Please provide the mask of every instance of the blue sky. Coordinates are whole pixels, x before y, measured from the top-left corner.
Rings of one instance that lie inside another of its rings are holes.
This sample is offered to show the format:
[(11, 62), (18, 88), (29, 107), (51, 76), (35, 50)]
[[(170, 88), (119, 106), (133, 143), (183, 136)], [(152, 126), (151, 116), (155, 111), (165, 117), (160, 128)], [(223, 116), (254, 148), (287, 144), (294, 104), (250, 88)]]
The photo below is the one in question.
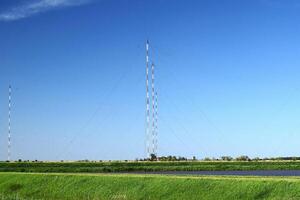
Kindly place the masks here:
[(0, 6), (0, 159), (6, 159), (7, 124), (7, 92), (9, 83), (13, 85), (12, 150), (13, 159), (37, 159), (41, 160), (72, 159), (132, 159), (144, 156), (145, 88), (145, 40), (149, 38), (151, 45), (150, 55), (157, 66), (157, 88), (159, 95), (159, 155), (171, 155), (210, 157), (247, 155), (252, 156), (290, 156), (299, 155), (300, 129), (299, 125), (300, 113), (300, 69), (300, 33), (299, 16), (300, 4), (295, 0), (230, 0), (226, 1), (218, 0), (185, 1), (157, 0), (152, 1), (138, 0), (96, 0), (92, 1), (78, 0), (2, 0)]

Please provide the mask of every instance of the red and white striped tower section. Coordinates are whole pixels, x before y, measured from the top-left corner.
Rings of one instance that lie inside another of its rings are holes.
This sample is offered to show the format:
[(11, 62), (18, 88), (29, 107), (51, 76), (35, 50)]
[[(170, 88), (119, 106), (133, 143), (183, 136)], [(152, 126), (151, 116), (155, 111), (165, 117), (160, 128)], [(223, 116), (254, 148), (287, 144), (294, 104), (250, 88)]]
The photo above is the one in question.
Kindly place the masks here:
[(149, 42), (147, 39), (146, 46), (146, 150), (147, 156), (149, 159), (151, 151), (150, 148), (150, 114), (150, 108), (149, 87)]
[(155, 95), (155, 144), (154, 151), (156, 152), (156, 156), (159, 156), (157, 155), (158, 153), (158, 95), (156, 90)]
[(10, 85), (9, 84), (8, 94), (9, 92), (8, 97), (8, 145), (7, 148), (8, 146), (7, 154), (8, 152), (7, 156), (7, 160), (10, 161), (11, 157), (11, 99), (12, 89)]
[(155, 66), (152, 62), (151, 69), (151, 77), (152, 93), (151, 91), (152, 97), (152, 133), (151, 137), (152, 143), (152, 150), (151, 148), (152, 152), (151, 153), (155, 155), (156, 155), (155, 147), (156, 145), (156, 139), (155, 134), (156, 136), (155, 130), (156, 132), (155, 127), (155, 89), (154, 68)]

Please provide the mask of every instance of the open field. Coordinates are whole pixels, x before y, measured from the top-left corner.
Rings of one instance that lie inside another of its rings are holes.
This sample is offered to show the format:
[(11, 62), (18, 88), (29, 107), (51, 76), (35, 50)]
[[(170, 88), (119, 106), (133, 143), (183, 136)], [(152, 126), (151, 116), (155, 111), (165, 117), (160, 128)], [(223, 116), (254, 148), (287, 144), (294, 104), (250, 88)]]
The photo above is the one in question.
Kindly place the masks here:
[(218, 171), (241, 170), (300, 170), (300, 161), (263, 161), (257, 162), (253, 161), (249, 162), (240, 162), (232, 161), (224, 162), (220, 161), (212, 162), (199, 161), (199, 162), (96, 162), (45, 162), (41, 163), (23, 162), (8, 163), (4, 162), (0, 163), (0, 172), (56, 172), (83, 173), (85, 172), (90, 173), (113, 172), (133, 172), (174, 171)]
[(174, 176), (148, 175), (115, 175), (103, 174), (99, 175), (93, 174), (45, 174), (7, 173), (0, 173), (0, 199), (44, 199), (59, 200), (70, 199), (74, 200), (91, 199), (120, 199), (153, 199), (188, 200), (197, 199), (214, 200), (218, 199), (231, 200), (237, 199), (241, 200), (246, 199), (262, 199), (285, 200), (295, 200), (300, 199), (300, 179), (296, 178), (265, 178), (243, 177), (198, 177), (186, 176), (182, 177)]

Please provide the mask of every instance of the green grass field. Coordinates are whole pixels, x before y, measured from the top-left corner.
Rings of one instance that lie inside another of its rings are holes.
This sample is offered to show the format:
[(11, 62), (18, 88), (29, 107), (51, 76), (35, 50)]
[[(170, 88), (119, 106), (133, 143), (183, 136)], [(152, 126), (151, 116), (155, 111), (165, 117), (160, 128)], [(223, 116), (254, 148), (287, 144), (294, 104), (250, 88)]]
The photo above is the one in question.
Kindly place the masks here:
[(41, 163), (23, 162), (18, 162), (12, 163), (0, 162), (0, 172), (59, 172), (82, 173), (86, 172), (90, 173), (113, 172), (151, 171), (186, 171), (209, 170), (213, 171), (220, 170), (287, 170), (300, 170), (300, 161), (265, 161), (257, 162), (253, 161), (249, 162), (238, 162), (234, 161), (224, 162), (220, 161), (214, 162), (205, 162), (200, 162), (96, 162), (71, 162), (73, 163), (61, 162), (54, 163), (46, 162)]
[(8, 173), (0, 173), (0, 199), (16, 199), (20, 200), (24, 199), (39, 200), (45, 199), (58, 200), (70, 199), (75, 200), (94, 199), (105, 200), (138, 199), (142, 200), (149, 199), (157, 200), (161, 199), (172, 200), (200, 200), (237, 200), (250, 199), (295, 200), (300, 199), (300, 178), (282, 178), (278, 177), (274, 178), (234, 177), (201, 177), (183, 176), (141, 175), (115, 175), (77, 174), (44, 174)]

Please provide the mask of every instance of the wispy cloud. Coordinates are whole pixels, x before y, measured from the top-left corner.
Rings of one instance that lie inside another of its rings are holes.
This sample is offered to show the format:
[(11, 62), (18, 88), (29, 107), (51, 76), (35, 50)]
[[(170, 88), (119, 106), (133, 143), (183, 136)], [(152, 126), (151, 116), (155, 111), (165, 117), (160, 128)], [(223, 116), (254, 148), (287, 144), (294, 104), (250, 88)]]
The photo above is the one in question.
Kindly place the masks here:
[(24, 4), (14, 7), (7, 11), (2, 13), (0, 13), (0, 21), (12, 21), (17, 20), (31, 16), (39, 13), (58, 8), (65, 7), (76, 6), (88, 3), (92, 1), (93, 0), (33, 0), (35, 1), (28, 2)]

